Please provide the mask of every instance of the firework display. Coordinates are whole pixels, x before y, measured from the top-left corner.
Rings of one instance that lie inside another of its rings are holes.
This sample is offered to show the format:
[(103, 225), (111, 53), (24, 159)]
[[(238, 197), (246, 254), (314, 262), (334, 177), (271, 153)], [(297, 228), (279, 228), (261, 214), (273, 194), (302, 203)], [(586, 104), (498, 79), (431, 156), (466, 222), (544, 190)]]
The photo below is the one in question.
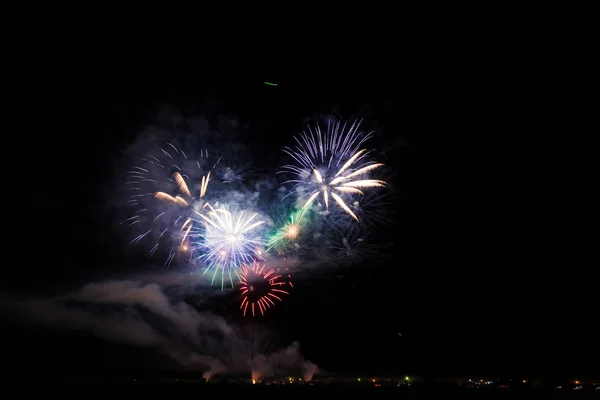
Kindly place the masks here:
[[(144, 243), (152, 256), (162, 248), (166, 255), (165, 265), (178, 264), (207, 274), (211, 285), (218, 281), (222, 290), (239, 285), (242, 297), (240, 309), (243, 315), (258, 316), (282, 300), (292, 286), (289, 274), (279, 274), (277, 265), (292, 257), (299, 263), (318, 263), (320, 257), (338, 264), (362, 261), (375, 257), (379, 251), (368, 241), (369, 231), (378, 219), (381, 205), (378, 189), (389, 186), (387, 182), (376, 175), (383, 167), (382, 163), (370, 160), (372, 152), (364, 146), (372, 134), (360, 131), (360, 121), (350, 123), (330, 122), (323, 128), (317, 124), (294, 138), (296, 145), (282, 150), (292, 161), (282, 167), (276, 174), (292, 174), (278, 189), (277, 205), (261, 205), (270, 209), (266, 213), (257, 205), (261, 198), (261, 187), (271, 187), (267, 184), (256, 184), (256, 192), (245, 192), (235, 189), (244, 181), (227, 163), (210, 161), (206, 151), (201, 151), (198, 161), (191, 161), (179, 146), (169, 143), (143, 158), (127, 172), (128, 207), (133, 214), (121, 223), (134, 231), (130, 244)], [(266, 268), (264, 263), (267, 258), (273, 267)], [(226, 189), (214, 190), (215, 185)]]
[(248, 311), (254, 316), (259, 312), (263, 315), (268, 308), (275, 305), (275, 301), (283, 301), (282, 296), (290, 293), (282, 288), (291, 284), (291, 281), (285, 282), (281, 280), (284, 275), (276, 273), (275, 269), (269, 269), (265, 272), (265, 266), (254, 262), (249, 266), (243, 265), (241, 269), (241, 278), (240, 287), (242, 298), (240, 308), (245, 316)]
[(177, 255), (191, 259), (190, 234), (196, 230), (200, 222), (199, 215), (208, 204), (205, 200), (210, 179), (210, 169), (206, 167), (208, 156), (207, 151), (201, 150), (199, 160), (190, 160), (182, 150), (169, 142), (165, 146), (145, 156), (127, 172), (126, 189), (130, 195), (126, 203), (133, 215), (122, 222), (132, 229), (136, 234), (130, 243), (148, 242), (150, 249), (148, 254), (152, 255), (162, 246), (168, 248), (165, 265), (169, 266)]
[(268, 246), (267, 251), (279, 247), (284, 244), (288, 242), (294, 242), (298, 239), (302, 232), (302, 228), (301, 224), (303, 211), (297, 211), (290, 216), (288, 221), (284, 223), (282, 227), (277, 229), (277, 231), (268, 239), (267, 244)]
[(334, 124), (329, 123), (326, 131), (322, 132), (318, 124), (314, 129), (310, 128), (308, 134), (304, 132), (298, 137), (293, 138), (297, 141), (297, 146), (285, 148), (284, 152), (293, 158), (296, 164), (287, 164), (283, 168), (297, 177), (285, 183), (293, 183), (305, 193), (300, 197), (307, 197), (303, 210), (303, 213), (312, 206), (317, 198), (321, 196), (326, 213), (329, 209), (329, 196), (333, 199), (337, 205), (357, 221), (360, 220), (349, 206), (343, 197), (351, 195), (364, 195), (363, 190), (371, 188), (382, 187), (386, 185), (385, 181), (368, 178), (368, 173), (383, 166), (384, 164), (366, 161), (368, 150), (359, 148), (371, 135), (363, 135), (359, 130), (360, 122), (355, 122), (347, 129), (346, 124), (342, 125), (338, 122)]
[(246, 212), (242, 210), (229, 211), (226, 207), (222, 206), (217, 208), (208, 205), (209, 211), (206, 216), (202, 213), (197, 214), (202, 218), (205, 228), (198, 236), (196, 243), (197, 248), (201, 250), (198, 258), (204, 261), (205, 271), (214, 270), (212, 282), (220, 270), (222, 288), (224, 281), (226, 273), (233, 287), (233, 273), (239, 278), (238, 270), (242, 264), (260, 258), (263, 241), (252, 234), (254, 229), (265, 222), (258, 219), (258, 214)]

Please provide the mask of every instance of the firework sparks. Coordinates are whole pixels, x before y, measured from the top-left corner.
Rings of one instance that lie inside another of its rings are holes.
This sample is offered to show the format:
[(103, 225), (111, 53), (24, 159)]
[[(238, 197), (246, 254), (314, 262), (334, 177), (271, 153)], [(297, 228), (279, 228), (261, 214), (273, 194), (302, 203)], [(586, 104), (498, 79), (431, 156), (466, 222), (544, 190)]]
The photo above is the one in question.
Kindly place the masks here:
[(197, 199), (192, 196), (185, 181), (179, 172), (175, 172), (173, 175), (174, 180), (176, 183), (180, 193), (174, 197), (162, 192), (155, 193), (155, 198), (168, 204), (178, 206), (193, 211), (186, 218), (180, 229), (182, 233), (182, 237), (180, 245), (185, 251), (189, 246), (188, 236), (190, 232), (193, 229), (194, 221), (197, 221), (194, 215), (200, 215), (200, 211), (210, 205), (204, 199), (207, 189), (208, 183), (210, 179), (210, 172), (205, 176), (202, 177), (199, 196)]
[(317, 366), (311, 362), (307, 362), (303, 367), (304, 370), (303, 373), (304, 380), (307, 382), (311, 382), (315, 373), (317, 372)]
[(301, 230), (301, 223), (302, 219), (303, 211), (295, 213), (291, 215), (289, 221), (287, 222), (268, 240), (267, 245), (268, 246), (267, 251), (280, 244), (284, 241), (295, 241), (300, 234)]
[[(150, 239), (153, 244), (149, 252), (150, 256), (159, 249), (161, 243), (168, 244), (170, 249), (164, 266), (169, 266), (177, 254), (191, 256), (189, 237), (200, 227), (198, 214), (207, 206), (206, 195), (210, 178), (210, 171), (205, 175), (201, 172), (205, 170), (199, 161), (190, 160), (182, 150), (171, 143), (167, 143), (156, 155), (149, 154), (127, 172), (126, 189), (132, 193), (127, 202), (127, 206), (134, 211), (134, 215), (123, 222), (140, 230), (138, 234), (129, 244), (139, 243), (144, 238)], [(193, 180), (199, 183), (199, 188), (196, 192), (190, 189)], [(206, 159), (209, 155), (202, 150), (201, 157)], [(200, 174), (202, 179), (195, 180)], [(166, 207), (157, 207), (160, 203)]]
[(283, 301), (281, 296), (290, 294), (282, 288), (288, 283), (281, 281), (282, 275), (276, 273), (275, 269), (270, 269), (265, 272), (265, 265), (254, 262), (249, 266), (243, 265), (241, 269), (241, 277), (240, 288), (242, 296), (242, 302), (240, 307), (243, 311), (244, 317), (247, 312), (251, 312), (253, 317), (259, 312), (263, 315), (267, 309), (275, 305), (275, 300), (279, 301)]
[(205, 273), (213, 269), (212, 285), (217, 274), (221, 272), (221, 286), (223, 289), (225, 276), (227, 274), (233, 288), (233, 274), (240, 278), (238, 271), (241, 265), (261, 257), (261, 248), (263, 244), (253, 230), (265, 222), (257, 218), (258, 214), (238, 210), (230, 211), (223, 206), (215, 208), (208, 204), (208, 212), (199, 214), (205, 227), (204, 232), (198, 234), (199, 240), (196, 247), (203, 253), (197, 258), (202, 259), (206, 265)]
[(329, 123), (326, 131), (322, 132), (319, 126), (309, 130), (308, 134), (304, 132), (298, 137), (294, 137), (298, 146), (285, 148), (284, 152), (293, 158), (295, 164), (284, 165), (283, 169), (296, 175), (299, 178), (286, 181), (306, 190), (304, 196), (308, 197), (302, 209), (304, 213), (320, 195), (322, 199), (327, 212), (329, 208), (330, 197), (348, 214), (358, 221), (360, 220), (347, 204), (342, 196), (363, 195), (363, 190), (369, 188), (383, 187), (387, 184), (384, 180), (368, 179), (368, 173), (383, 166), (383, 164), (365, 161), (369, 151), (360, 148), (371, 135), (363, 135), (359, 130), (360, 122), (354, 122), (347, 130), (345, 122), (342, 126), (339, 122), (334, 124)]

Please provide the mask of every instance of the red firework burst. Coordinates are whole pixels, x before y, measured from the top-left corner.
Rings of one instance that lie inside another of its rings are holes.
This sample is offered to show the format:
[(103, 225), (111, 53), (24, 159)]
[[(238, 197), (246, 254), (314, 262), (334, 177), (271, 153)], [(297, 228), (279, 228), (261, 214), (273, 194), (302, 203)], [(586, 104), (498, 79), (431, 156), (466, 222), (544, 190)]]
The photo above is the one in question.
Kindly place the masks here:
[(257, 310), (263, 315), (268, 308), (275, 305), (274, 300), (283, 301), (281, 296), (290, 294), (281, 288), (288, 284), (292, 287), (291, 282), (280, 281), (283, 275), (277, 273), (274, 269), (270, 269), (265, 272), (265, 265), (254, 262), (251, 266), (242, 265), (241, 270), (241, 286), (242, 302), (240, 307), (243, 311), (244, 317), (249, 307), (254, 317)]

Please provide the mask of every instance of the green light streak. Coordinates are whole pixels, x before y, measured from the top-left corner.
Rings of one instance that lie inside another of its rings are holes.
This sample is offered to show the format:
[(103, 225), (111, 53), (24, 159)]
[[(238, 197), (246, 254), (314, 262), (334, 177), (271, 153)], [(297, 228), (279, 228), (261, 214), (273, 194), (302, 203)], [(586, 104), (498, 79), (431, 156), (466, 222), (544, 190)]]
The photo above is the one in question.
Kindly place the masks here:
[[(266, 252), (270, 251), (273, 247), (282, 245), (286, 242), (292, 241), (296, 240), (296, 236), (298, 236), (301, 232), (302, 227), (301, 225), (303, 214), (304, 214), (302, 210), (291, 213), (289, 220), (290, 221), (286, 223), (273, 234), (267, 241), (267, 247)], [(291, 238), (289, 234), (290, 229), (294, 229), (296, 232)]]

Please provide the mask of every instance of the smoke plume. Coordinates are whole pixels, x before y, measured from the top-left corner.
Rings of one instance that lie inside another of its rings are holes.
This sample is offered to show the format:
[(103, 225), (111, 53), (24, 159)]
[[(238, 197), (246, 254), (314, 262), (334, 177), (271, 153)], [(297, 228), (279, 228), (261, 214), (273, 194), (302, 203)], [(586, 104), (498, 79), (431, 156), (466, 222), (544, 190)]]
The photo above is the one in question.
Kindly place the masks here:
[(15, 311), (33, 323), (79, 331), (85, 331), (105, 340), (152, 349), (162, 353), (186, 368), (199, 371), (206, 379), (221, 373), (252, 374), (262, 377), (281, 373), (301, 375), (313, 366), (301, 356), (297, 341), (287, 348), (272, 348), (273, 334), (256, 326), (238, 326), (221, 317), (208, 312), (201, 312), (184, 301), (170, 298), (165, 288), (153, 282), (128, 280), (91, 283), (64, 295), (19, 301), (13, 304)]

